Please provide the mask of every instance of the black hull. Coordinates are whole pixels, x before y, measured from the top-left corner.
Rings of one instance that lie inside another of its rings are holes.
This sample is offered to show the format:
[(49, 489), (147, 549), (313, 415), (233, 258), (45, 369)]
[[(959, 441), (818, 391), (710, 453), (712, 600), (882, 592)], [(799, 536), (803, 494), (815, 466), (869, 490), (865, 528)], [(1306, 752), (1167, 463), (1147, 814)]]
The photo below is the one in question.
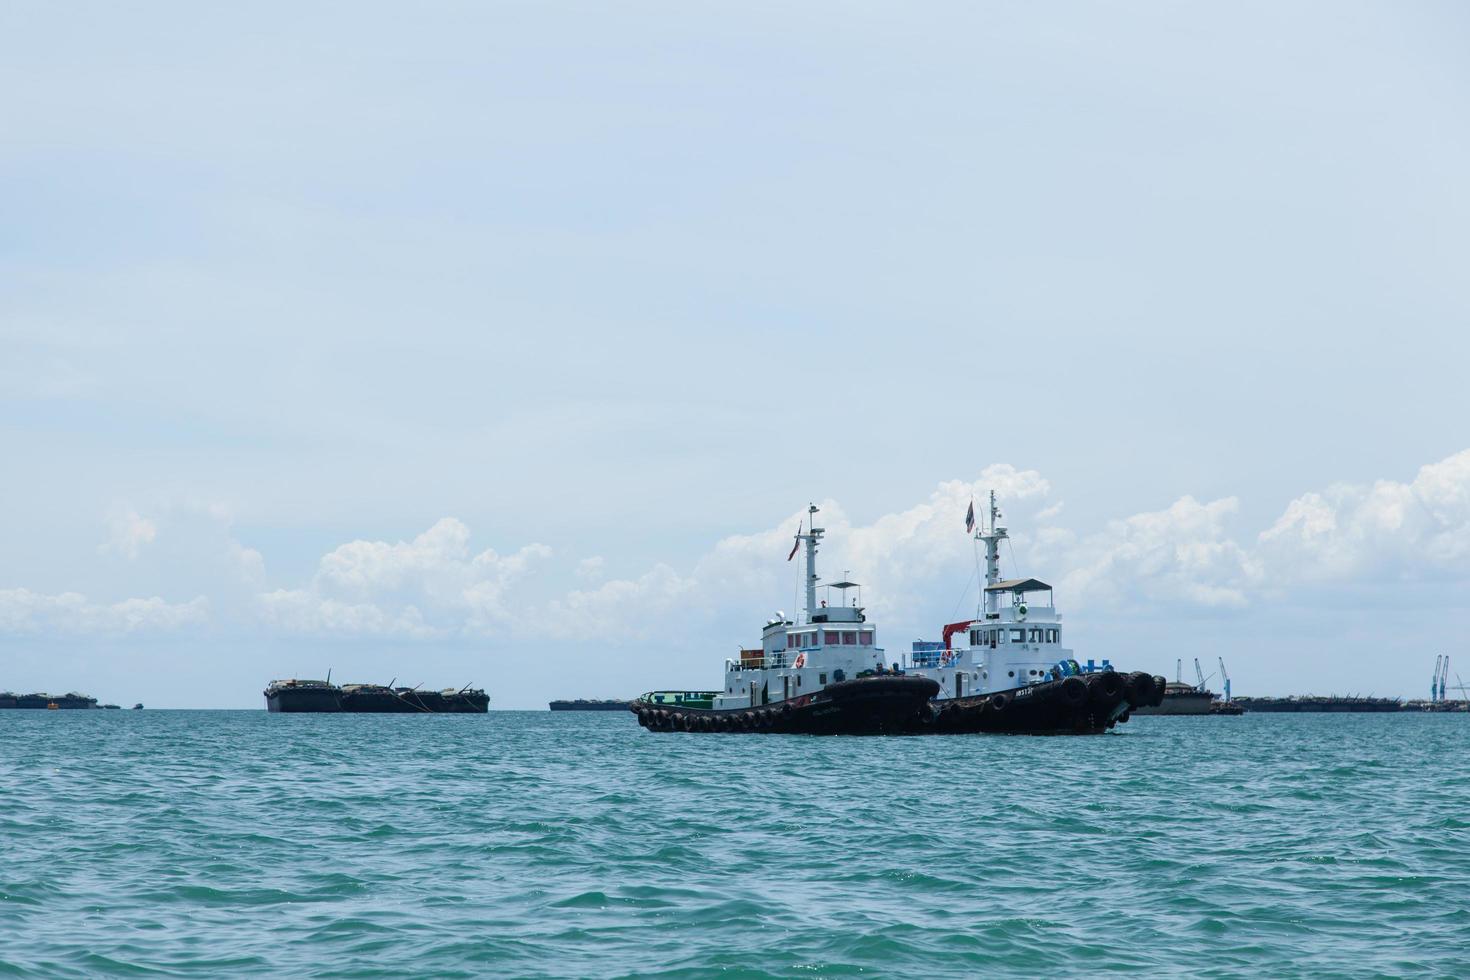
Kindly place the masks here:
[(266, 692), (267, 710), (272, 713), (333, 713), (341, 711), (339, 692), (334, 689), (291, 689)]
[(926, 731), (935, 734), (1025, 734), (1029, 735), (1102, 734), (1128, 719), (1134, 710), (1157, 705), (1162, 698), (1163, 679), (1138, 672), (1128, 675), (1106, 672), (1064, 678), (1004, 692), (960, 698), (936, 703)]
[(575, 700), (571, 701), (563, 700), (549, 701), (549, 710), (554, 711), (622, 711), (630, 709), (630, 702), (615, 700), (601, 700), (593, 701)]
[(458, 713), (481, 714), (488, 712), (489, 698), (481, 691), (467, 691), (462, 693), (422, 692), (395, 692), (377, 689), (362, 691), (310, 688), (277, 690), (266, 693), (267, 710), (274, 713), (366, 713), (437, 714)]
[(716, 710), (634, 701), (629, 708), (649, 731), (813, 734), (1100, 734), (1129, 719), (1132, 710), (1161, 701), (1164, 680), (1141, 672), (1125, 675), (1110, 672), (1067, 678), (1005, 692), (936, 702), (930, 700), (940, 689), (935, 681), (917, 677), (872, 677), (833, 684), (819, 692), (767, 706)]
[(658, 732), (706, 732), (835, 735), (903, 734), (917, 732), (930, 712), (929, 701), (940, 690), (937, 682), (922, 677), (878, 676), (838, 682), (815, 693), (764, 706), (727, 709), (708, 709), (656, 704), (639, 699), (628, 706), (643, 727)]

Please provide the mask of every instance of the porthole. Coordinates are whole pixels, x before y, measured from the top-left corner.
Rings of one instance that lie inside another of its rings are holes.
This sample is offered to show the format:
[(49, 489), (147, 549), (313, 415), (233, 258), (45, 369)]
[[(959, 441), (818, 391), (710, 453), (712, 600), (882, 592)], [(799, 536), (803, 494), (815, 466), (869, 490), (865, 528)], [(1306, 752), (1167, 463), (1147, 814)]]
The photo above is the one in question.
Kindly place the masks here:
[(1015, 675), (1015, 673), (1013, 669), (1012, 671), (1008, 671), (1008, 676), (1013, 678)]

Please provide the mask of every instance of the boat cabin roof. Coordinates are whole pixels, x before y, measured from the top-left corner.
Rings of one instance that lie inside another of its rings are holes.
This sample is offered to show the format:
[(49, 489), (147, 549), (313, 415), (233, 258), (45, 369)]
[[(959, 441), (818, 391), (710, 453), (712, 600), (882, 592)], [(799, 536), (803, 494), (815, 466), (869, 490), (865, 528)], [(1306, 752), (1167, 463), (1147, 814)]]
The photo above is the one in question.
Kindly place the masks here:
[(986, 587), (984, 591), (995, 593), (1021, 593), (1037, 591), (1051, 591), (1052, 587), (1048, 584), (1033, 578), (1005, 580)]

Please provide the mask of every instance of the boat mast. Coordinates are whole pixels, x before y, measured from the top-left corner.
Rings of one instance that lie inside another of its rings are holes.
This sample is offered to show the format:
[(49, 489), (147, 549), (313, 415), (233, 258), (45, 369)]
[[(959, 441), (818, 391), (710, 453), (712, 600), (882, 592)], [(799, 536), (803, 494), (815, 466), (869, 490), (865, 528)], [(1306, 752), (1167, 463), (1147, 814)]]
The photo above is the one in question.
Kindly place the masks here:
[(797, 535), (805, 543), (806, 575), (806, 593), (805, 598), (807, 620), (809, 624), (817, 611), (816, 589), (819, 579), (816, 573), (815, 559), (819, 539), (824, 532), (823, 528), (815, 527), (815, 519), (818, 509), (814, 504), (809, 504), (808, 533)]
[[(992, 489), (989, 494), (989, 531), (983, 525), (975, 532), (975, 539), (985, 542), (986, 554), (986, 586), (992, 586), (1000, 581), (999, 566), (999, 542), (1008, 537), (1006, 528), (997, 526), (997, 520), (1000, 515), (996, 502), (995, 493)], [(999, 594), (985, 590), (983, 609), (985, 618), (998, 618), (999, 604)]]

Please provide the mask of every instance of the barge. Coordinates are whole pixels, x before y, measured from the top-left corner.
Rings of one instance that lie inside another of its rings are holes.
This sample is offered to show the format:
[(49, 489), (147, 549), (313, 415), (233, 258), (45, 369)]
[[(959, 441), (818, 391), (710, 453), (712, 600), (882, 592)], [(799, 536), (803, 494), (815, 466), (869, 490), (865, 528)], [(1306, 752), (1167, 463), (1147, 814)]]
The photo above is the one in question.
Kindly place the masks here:
[(549, 703), (549, 711), (623, 711), (628, 709), (630, 702), (626, 700), (606, 699), (589, 700), (580, 698), (572, 700), (554, 700)]
[(18, 694), (8, 692), (0, 692), (0, 709), (30, 709), (51, 710), (74, 709), (99, 709), (98, 699), (75, 692), (59, 695), (40, 693)]
[(484, 713), (488, 712), (489, 698), (483, 690), (468, 687), (430, 691), (389, 685), (357, 684), (334, 685), (328, 680), (287, 679), (272, 681), (263, 693), (270, 713), (398, 713), (411, 714)]

